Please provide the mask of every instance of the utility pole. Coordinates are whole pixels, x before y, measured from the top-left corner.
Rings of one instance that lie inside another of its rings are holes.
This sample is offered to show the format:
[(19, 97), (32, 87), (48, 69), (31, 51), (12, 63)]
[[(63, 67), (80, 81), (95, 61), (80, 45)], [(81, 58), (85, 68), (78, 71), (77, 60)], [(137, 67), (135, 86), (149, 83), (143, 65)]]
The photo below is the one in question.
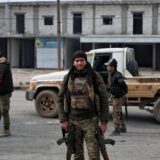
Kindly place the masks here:
[(61, 31), (60, 16), (60, 0), (57, 0), (57, 50), (58, 64), (58, 70), (61, 70)]

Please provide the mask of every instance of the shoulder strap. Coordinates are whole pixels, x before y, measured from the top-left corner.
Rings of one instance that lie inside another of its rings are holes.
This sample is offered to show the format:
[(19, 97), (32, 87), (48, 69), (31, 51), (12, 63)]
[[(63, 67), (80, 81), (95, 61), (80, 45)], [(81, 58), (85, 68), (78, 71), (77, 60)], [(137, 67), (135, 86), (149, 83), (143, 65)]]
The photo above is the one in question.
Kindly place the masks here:
[(116, 79), (116, 72), (115, 72), (111, 80), (111, 74), (109, 74), (109, 80), (110, 78), (109, 83), (109, 87), (111, 87), (114, 83)]

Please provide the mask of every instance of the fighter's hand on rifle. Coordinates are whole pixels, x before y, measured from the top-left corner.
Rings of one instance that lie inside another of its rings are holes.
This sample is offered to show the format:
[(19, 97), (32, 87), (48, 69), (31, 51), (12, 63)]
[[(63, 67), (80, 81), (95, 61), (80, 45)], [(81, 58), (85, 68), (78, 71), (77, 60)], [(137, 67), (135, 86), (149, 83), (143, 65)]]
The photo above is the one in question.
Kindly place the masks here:
[(61, 128), (67, 131), (68, 131), (69, 125), (69, 121), (64, 121), (60, 123)]
[(108, 123), (102, 122), (101, 121), (100, 128), (102, 132), (103, 135), (107, 130), (108, 127), (107, 124)]

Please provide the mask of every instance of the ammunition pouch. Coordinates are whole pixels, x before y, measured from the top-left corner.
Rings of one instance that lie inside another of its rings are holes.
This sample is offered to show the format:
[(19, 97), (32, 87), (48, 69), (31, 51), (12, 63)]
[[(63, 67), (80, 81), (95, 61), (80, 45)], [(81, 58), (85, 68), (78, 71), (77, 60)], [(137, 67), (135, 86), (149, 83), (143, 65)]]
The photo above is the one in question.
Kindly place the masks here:
[(89, 97), (89, 96), (84, 95), (86, 96), (79, 95), (77, 96), (71, 96), (71, 108), (76, 109), (89, 109), (90, 104), (91, 106), (91, 101)]

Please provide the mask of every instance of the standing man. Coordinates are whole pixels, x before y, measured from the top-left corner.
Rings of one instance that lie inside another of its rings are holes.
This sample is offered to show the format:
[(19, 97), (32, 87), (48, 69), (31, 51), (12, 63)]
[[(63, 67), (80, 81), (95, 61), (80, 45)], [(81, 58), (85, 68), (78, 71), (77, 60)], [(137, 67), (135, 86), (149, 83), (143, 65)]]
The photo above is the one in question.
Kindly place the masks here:
[(111, 135), (120, 135), (121, 132), (124, 133), (126, 132), (126, 125), (124, 119), (124, 117), (122, 111), (122, 106), (124, 105), (125, 101), (125, 95), (128, 91), (128, 88), (125, 82), (124, 78), (120, 72), (118, 71), (117, 70), (117, 61), (115, 59), (111, 59), (106, 63), (107, 67), (107, 71), (109, 72), (108, 81), (109, 89), (108, 89), (112, 96), (113, 113), (112, 114), (113, 123), (115, 128)]
[(3, 118), (3, 126), (4, 126), (3, 130), (0, 131), (0, 137), (8, 136), (12, 135), (10, 133), (10, 118), (9, 114), (10, 104), (10, 98), (12, 94), (13, 88), (12, 74), (11, 71), (10, 66), (5, 57), (4, 58), (0, 52), (0, 121), (2, 116)]
[[(85, 139), (89, 157), (89, 160), (100, 160), (100, 157), (98, 141), (95, 137), (95, 130), (99, 125), (103, 135), (106, 132), (107, 128), (108, 117), (109, 111), (108, 103), (107, 94), (106, 88), (101, 76), (93, 70), (87, 60), (87, 55), (82, 51), (78, 51), (73, 54), (72, 62), (73, 64), (69, 72), (64, 78), (63, 82), (62, 87), (59, 93), (58, 106), (58, 113), (60, 121), (61, 128), (67, 131), (70, 125), (74, 125), (75, 131), (74, 137), (75, 141), (75, 149), (74, 160), (84, 160), (84, 152), (83, 143)], [(98, 97), (99, 101), (99, 106), (97, 102), (94, 97)]]

